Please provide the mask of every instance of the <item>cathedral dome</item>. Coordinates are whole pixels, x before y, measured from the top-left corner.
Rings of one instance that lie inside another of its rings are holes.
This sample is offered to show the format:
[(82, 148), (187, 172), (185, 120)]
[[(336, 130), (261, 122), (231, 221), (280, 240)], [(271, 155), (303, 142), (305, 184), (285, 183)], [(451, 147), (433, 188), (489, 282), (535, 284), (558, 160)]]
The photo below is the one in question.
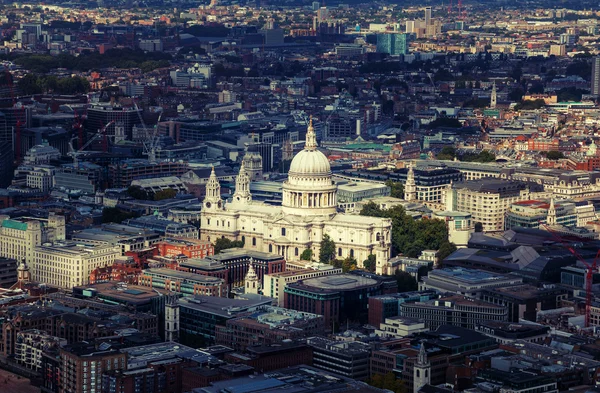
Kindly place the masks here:
[(295, 156), (292, 161), (290, 166), (289, 173), (290, 175), (329, 176), (331, 175), (331, 170), (329, 161), (323, 153), (317, 150), (308, 150), (304, 149)]
[(333, 181), (329, 159), (317, 149), (316, 137), (311, 119), (307, 132), (305, 148), (294, 157), (291, 163), (287, 180), (283, 185), (283, 199), (282, 204), (285, 213), (304, 215), (322, 215), (335, 214), (337, 210), (336, 195), (337, 187)]

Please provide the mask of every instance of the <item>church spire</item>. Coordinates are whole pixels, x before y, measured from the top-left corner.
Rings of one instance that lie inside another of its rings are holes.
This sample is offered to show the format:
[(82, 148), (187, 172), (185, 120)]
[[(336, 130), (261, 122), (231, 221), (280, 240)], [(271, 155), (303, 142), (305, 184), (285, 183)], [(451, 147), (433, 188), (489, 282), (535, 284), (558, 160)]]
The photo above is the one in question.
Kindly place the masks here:
[(556, 210), (555, 206), (554, 199), (555, 198), (551, 197), (550, 204), (548, 210), (547, 216), (547, 220), (546, 220), (548, 225), (556, 225), (557, 221)]
[(315, 150), (317, 147), (316, 134), (315, 134), (313, 125), (312, 116), (310, 116), (309, 125), (307, 130), (306, 137), (305, 150)]
[(258, 294), (261, 288), (260, 280), (253, 266), (253, 259), (251, 258), (249, 262), (249, 268), (244, 280), (245, 288), (245, 294)]
[(410, 163), (408, 168), (407, 179), (405, 185), (405, 192), (404, 199), (407, 201), (412, 201), (417, 199), (416, 196), (416, 185), (414, 177), (414, 171), (412, 163)]
[(417, 361), (419, 365), (426, 365), (428, 364), (427, 355), (423, 342), (421, 342), (420, 348), (418, 356)]
[(491, 94), (490, 103), (490, 107), (491, 109), (495, 109), (497, 104), (497, 94), (496, 85), (495, 81), (494, 81)]

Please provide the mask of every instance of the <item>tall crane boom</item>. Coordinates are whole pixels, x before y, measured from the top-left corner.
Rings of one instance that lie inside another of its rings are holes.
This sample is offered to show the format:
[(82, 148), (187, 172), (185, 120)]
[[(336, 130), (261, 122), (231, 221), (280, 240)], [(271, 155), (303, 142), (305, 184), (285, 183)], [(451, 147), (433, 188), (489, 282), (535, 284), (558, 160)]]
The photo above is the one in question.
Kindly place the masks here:
[(111, 121), (105, 126), (96, 134), (91, 138), (81, 147), (77, 151), (73, 147), (73, 141), (78, 139), (78, 136), (74, 136), (69, 142), (69, 151), (68, 155), (73, 157), (74, 168), (78, 168), (79, 164), (78, 157), (86, 148), (98, 138), (105, 135), (106, 129), (115, 121)]

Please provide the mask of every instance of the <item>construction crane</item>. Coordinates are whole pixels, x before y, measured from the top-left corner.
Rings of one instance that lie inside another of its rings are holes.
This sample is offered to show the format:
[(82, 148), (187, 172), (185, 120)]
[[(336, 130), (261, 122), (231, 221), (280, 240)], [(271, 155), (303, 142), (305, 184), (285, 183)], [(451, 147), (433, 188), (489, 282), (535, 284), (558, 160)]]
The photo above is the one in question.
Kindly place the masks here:
[(148, 158), (148, 161), (152, 163), (156, 162), (156, 153), (158, 149), (158, 143), (159, 139), (157, 133), (158, 135), (158, 124), (162, 116), (162, 111), (159, 117), (156, 125), (151, 132), (147, 127), (143, 119), (137, 104), (135, 104), (135, 108), (143, 128), (144, 128), (146, 135), (146, 139), (143, 143), (144, 149), (144, 154), (146, 154)]
[(105, 126), (86, 143), (76, 151), (73, 147), (73, 141), (78, 139), (78, 136), (74, 136), (69, 142), (69, 151), (68, 155), (73, 158), (73, 163), (75, 168), (78, 168), (79, 164), (78, 160), (78, 156), (84, 153), (84, 149), (86, 148), (98, 138), (98, 137), (105, 136), (105, 130), (115, 121), (111, 121)]
[(548, 231), (556, 241), (557, 241), (566, 249), (575, 256), (577, 260), (583, 264), (586, 269), (585, 278), (585, 290), (586, 294), (585, 313), (585, 322), (584, 326), (587, 328), (590, 327), (590, 317), (593, 294), (592, 290), (593, 280), (593, 274), (598, 270), (598, 261), (600, 257), (600, 249), (597, 253), (591, 264), (586, 261), (573, 246), (569, 244), (546, 224), (540, 221), (539, 225)]

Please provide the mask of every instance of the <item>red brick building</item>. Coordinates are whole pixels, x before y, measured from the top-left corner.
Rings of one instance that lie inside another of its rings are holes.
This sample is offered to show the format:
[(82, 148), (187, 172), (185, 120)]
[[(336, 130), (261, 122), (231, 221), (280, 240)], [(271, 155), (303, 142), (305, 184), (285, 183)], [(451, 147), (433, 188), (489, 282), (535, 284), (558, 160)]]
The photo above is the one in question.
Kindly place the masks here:
[(301, 365), (312, 365), (313, 361), (313, 352), (311, 347), (305, 344), (295, 343), (290, 344), (267, 346), (258, 346), (250, 347), (243, 353), (234, 352), (225, 354), (225, 361), (236, 364), (244, 364), (252, 367), (259, 372), (265, 372), (273, 370)]
[(207, 241), (196, 239), (171, 239), (166, 239), (156, 244), (158, 251), (161, 256), (172, 257), (170, 256), (184, 255), (190, 258), (206, 258), (207, 256), (214, 255), (214, 247), (212, 243)]

